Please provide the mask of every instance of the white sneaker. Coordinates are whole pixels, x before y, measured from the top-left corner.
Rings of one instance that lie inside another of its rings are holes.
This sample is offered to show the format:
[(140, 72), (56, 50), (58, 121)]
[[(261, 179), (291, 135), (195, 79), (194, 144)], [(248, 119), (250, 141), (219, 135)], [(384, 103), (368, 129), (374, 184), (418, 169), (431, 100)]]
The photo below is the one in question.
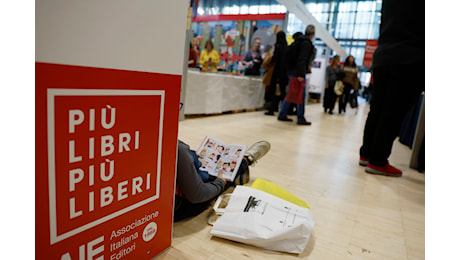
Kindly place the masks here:
[(248, 159), (250, 163), (249, 165), (252, 165), (260, 159), (270, 150), (271, 146), (269, 142), (265, 141), (260, 141), (255, 143), (246, 151), (245, 155)]

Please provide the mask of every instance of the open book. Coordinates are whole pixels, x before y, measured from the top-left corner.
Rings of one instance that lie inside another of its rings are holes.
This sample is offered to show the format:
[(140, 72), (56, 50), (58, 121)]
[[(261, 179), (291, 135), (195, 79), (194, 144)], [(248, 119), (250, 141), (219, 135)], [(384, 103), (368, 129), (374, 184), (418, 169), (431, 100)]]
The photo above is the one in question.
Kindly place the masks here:
[(245, 145), (233, 144), (226, 144), (220, 140), (209, 136), (206, 136), (197, 150), (197, 155), (202, 164), (200, 170), (207, 171), (209, 175), (218, 176), (219, 171), (222, 171), (223, 177), (231, 181), (233, 181), (240, 165), (242, 161), (247, 148)]

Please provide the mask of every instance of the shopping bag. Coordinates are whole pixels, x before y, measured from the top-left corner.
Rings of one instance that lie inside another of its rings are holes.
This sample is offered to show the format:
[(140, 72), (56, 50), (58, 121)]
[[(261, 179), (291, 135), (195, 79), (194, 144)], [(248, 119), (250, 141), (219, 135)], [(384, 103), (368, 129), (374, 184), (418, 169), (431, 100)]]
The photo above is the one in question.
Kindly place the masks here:
[(339, 94), (339, 96), (343, 94), (344, 86), (342, 81), (338, 80), (335, 83), (334, 87), (334, 91), (338, 96)]
[(257, 178), (253, 183), (251, 187), (268, 193), (277, 197), (288, 201), (302, 207), (309, 208), (310, 208), (308, 204), (306, 202), (287, 191), (275, 184), (269, 181), (265, 180), (261, 178)]
[(289, 88), (288, 92), (286, 96), (286, 101), (291, 103), (298, 104), (303, 104), (303, 94), (305, 83), (305, 81), (301, 82), (300, 83), (296, 77), (290, 79), (289, 84)]
[(238, 185), (234, 190), (225, 209), (217, 208), (220, 203), (219, 198), (216, 202), (214, 209), (223, 215), (215, 222), (211, 231), (211, 235), (259, 247), (270, 250), (293, 253), (301, 253), (305, 248), (311, 236), (315, 222), (311, 211), (307, 208), (299, 206), (270, 194), (250, 187)]

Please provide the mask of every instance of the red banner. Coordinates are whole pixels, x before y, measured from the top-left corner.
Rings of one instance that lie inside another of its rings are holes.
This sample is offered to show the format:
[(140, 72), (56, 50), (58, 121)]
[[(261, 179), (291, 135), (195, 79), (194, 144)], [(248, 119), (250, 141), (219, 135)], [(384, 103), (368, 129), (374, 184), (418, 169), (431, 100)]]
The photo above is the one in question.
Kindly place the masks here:
[(36, 259), (82, 260), (97, 259), (150, 259), (170, 246), (171, 241), (179, 103), (181, 76), (40, 63), (36, 64)]
[(367, 40), (366, 42), (365, 53), (363, 62), (363, 66), (369, 68), (372, 66), (373, 56), (378, 44), (378, 40)]

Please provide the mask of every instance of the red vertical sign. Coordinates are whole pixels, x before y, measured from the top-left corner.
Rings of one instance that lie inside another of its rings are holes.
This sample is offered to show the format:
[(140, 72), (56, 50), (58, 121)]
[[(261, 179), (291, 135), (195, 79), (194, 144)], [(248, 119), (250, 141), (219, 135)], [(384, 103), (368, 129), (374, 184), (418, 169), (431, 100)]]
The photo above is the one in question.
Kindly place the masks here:
[(372, 66), (373, 56), (378, 44), (378, 40), (367, 40), (366, 42), (365, 53), (363, 62), (363, 66), (369, 68)]
[(36, 259), (70, 259), (150, 259), (171, 245), (171, 241), (179, 103), (181, 76), (40, 63), (36, 63)]

